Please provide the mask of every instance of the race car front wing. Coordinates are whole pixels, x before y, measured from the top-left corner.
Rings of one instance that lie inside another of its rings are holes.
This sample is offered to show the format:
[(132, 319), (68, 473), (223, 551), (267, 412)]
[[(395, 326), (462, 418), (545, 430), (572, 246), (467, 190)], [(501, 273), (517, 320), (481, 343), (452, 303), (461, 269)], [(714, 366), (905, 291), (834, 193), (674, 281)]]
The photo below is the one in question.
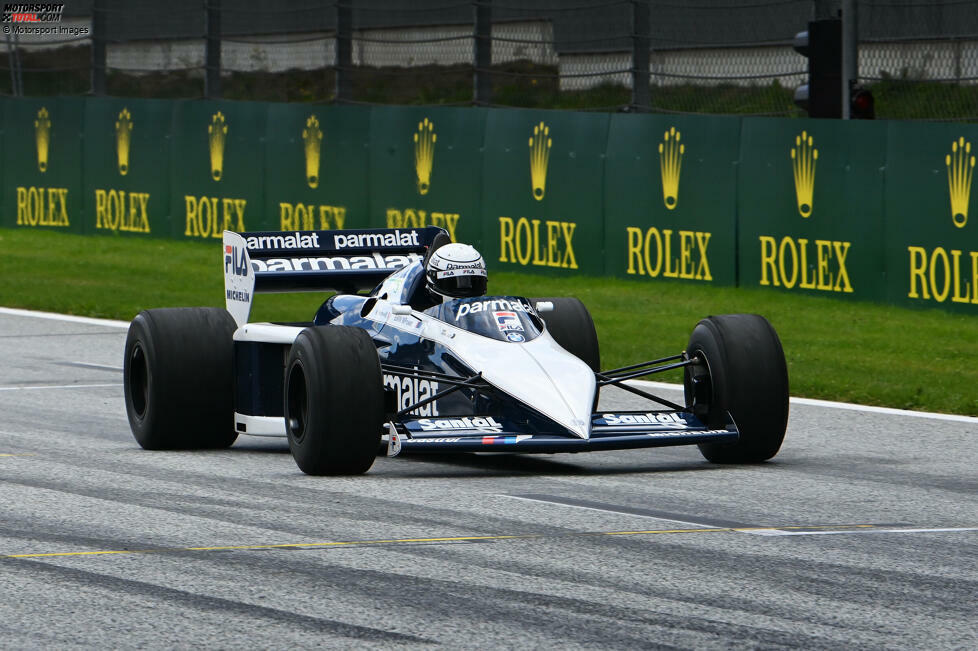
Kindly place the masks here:
[(518, 433), (492, 417), (474, 417), (470, 416), (402, 419), (398, 426), (388, 425), (388, 456), (395, 456), (403, 452), (480, 452), (553, 453), (627, 449), (711, 443), (734, 442), (739, 438), (739, 433), (731, 417), (724, 429), (709, 429), (692, 412), (676, 411), (618, 412), (612, 413), (595, 413), (592, 417), (590, 438), (582, 438), (549, 434), (532, 434)]

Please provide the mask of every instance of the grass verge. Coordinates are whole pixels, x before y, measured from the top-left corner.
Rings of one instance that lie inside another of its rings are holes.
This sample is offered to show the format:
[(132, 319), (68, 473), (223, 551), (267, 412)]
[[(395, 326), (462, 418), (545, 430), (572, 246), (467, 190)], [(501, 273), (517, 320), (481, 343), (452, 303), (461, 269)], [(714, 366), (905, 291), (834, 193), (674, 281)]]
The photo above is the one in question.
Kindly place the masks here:
[[(753, 312), (765, 315), (780, 333), (788, 363), (792, 395), (910, 409), (978, 416), (978, 321), (972, 316), (751, 289), (585, 277), (559, 278), (496, 271), (490, 275), (490, 293), (532, 296), (575, 295), (585, 302), (594, 317), (602, 348), (602, 363), (607, 368), (681, 351), (696, 320), (711, 314)], [(0, 305), (89, 316), (129, 320), (143, 308), (224, 304), (220, 244), (74, 235), (45, 231), (0, 229)], [(321, 294), (271, 294), (256, 298), (251, 320), (309, 320), (325, 296)], [(679, 374), (652, 378), (678, 382)]]

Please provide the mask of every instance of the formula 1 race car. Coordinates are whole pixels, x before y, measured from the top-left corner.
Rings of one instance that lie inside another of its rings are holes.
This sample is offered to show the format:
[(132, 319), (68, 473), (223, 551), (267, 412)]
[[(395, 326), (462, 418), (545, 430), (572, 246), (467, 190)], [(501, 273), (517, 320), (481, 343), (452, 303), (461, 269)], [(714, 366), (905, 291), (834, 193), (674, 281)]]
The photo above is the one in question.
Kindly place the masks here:
[[(285, 436), (299, 469), (313, 475), (366, 473), (379, 452), (459, 452), (562, 453), (696, 444), (709, 461), (723, 463), (765, 461), (779, 452), (788, 418), (788, 378), (782, 346), (772, 326), (762, 316), (745, 314), (706, 317), (696, 325), (684, 352), (611, 370), (599, 370), (599, 348), (592, 317), (579, 299), (482, 296), (449, 300), (431, 306), (418, 303), (424, 288), (425, 258), (450, 241), (444, 229), (430, 228), (240, 233), (223, 233), (226, 307), (153, 309), (139, 313), (129, 327), (124, 360), (125, 403), (131, 428), (138, 443), (145, 449), (225, 448), (240, 435)], [(307, 323), (248, 323), (255, 292), (334, 291)], [(684, 368), (685, 405), (677, 404), (626, 382), (655, 373)], [(655, 403), (654, 409), (596, 412), (600, 388), (613, 385)]]

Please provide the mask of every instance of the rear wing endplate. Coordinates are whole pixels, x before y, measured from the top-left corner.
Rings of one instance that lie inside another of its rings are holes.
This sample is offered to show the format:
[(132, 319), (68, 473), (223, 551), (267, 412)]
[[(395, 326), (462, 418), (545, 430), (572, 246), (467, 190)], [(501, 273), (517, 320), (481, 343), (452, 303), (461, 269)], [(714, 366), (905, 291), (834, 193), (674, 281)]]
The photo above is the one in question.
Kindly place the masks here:
[(224, 230), (223, 251), (227, 310), (231, 313), (239, 327), (247, 322), (254, 293), (320, 291), (354, 292), (374, 287), (394, 271), (422, 258), (439, 234), (448, 235), (444, 229), (430, 226), (421, 228), (267, 232), (253, 232), (242, 234)]

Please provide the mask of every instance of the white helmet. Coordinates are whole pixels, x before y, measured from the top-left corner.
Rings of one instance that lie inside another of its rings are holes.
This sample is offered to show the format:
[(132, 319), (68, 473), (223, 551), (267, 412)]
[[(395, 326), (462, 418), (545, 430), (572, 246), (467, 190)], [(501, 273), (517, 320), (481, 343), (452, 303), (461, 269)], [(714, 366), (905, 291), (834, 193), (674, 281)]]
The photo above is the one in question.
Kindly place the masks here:
[(428, 289), (434, 294), (450, 298), (472, 297), (484, 295), (487, 287), (487, 274), (485, 262), (477, 250), (470, 245), (458, 243), (449, 243), (438, 248), (430, 256), (425, 265), (425, 271)]

